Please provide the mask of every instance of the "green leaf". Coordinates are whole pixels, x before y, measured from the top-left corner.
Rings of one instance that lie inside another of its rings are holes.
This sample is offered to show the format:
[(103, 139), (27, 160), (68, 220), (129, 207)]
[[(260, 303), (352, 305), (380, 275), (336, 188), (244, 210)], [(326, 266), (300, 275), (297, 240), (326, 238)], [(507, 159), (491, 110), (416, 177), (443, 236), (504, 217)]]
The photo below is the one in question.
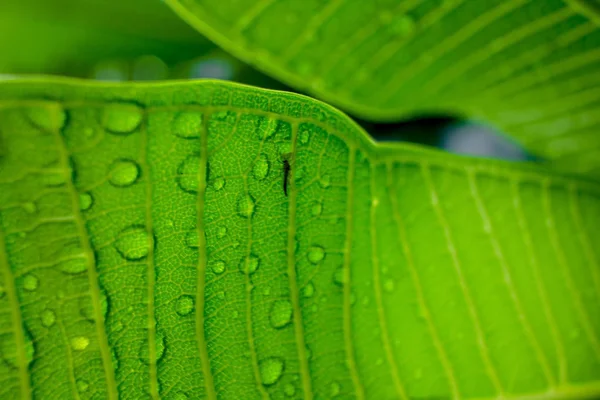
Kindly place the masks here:
[(532, 165), (463, 158), (408, 145), (374, 144), (350, 119), (328, 106), (302, 96), (213, 81), (188, 83), (111, 85), (67, 80), (1, 83), (0, 90), (0, 351), (1, 398), (145, 398), (308, 398), (541, 398), (594, 397), (600, 395), (600, 281), (599, 254), (600, 184), (553, 173)]
[(295, 0), (285, 1), (263, 0), (165, 0), (173, 9), (193, 26), (231, 53), (299, 89), (311, 93), (364, 118), (380, 120), (395, 120), (418, 113), (435, 112), (455, 114), (486, 120), (517, 139), (536, 154), (556, 161), (557, 165), (575, 171), (600, 173), (600, 96), (600, 2), (596, 0), (511, 0), (472, 1), (468, 0), (388, 0), (374, 1), (352, 0)]
[(96, 63), (122, 58), (130, 59), (151, 54), (162, 58), (167, 62), (175, 62), (199, 55), (201, 47), (210, 48), (214, 46), (175, 16), (160, 1), (130, 0), (2, 0), (2, 11), (0, 15), (0, 61), (0, 74), (63, 74), (77, 76), (88, 76)]

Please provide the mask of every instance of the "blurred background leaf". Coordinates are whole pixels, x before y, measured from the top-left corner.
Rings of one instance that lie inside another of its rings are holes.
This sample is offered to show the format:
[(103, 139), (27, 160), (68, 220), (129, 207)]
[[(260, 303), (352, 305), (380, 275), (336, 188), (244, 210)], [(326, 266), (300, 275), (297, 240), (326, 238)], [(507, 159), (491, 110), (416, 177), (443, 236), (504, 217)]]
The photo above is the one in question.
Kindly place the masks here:
[[(229, 80), (270, 89), (297, 91), (228, 54), (188, 25), (160, 0), (2, 0), (0, 7), (0, 78), (10, 78), (16, 75), (31, 74), (49, 74), (112, 81), (135, 81), (208, 78)], [(427, 114), (417, 116), (410, 120), (394, 123), (374, 123), (352, 116), (376, 139), (414, 142), (442, 148), (452, 152), (479, 156), (518, 160), (531, 158), (518, 144), (484, 124), (462, 120), (460, 116)]]

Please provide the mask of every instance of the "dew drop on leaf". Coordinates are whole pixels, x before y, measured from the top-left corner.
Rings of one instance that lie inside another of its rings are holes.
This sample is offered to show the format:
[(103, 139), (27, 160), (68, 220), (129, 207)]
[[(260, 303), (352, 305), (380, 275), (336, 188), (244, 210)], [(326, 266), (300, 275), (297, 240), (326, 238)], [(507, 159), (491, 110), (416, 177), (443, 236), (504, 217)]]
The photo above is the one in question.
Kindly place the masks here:
[(88, 264), (86, 259), (82, 253), (79, 257), (75, 257), (71, 259), (63, 261), (59, 265), (59, 269), (63, 272), (67, 274), (71, 274), (73, 275), (85, 272), (88, 268)]
[(331, 179), (330, 175), (325, 175), (320, 178), (319, 183), (322, 188), (328, 188), (331, 184)]
[(315, 291), (315, 290), (314, 286), (312, 282), (310, 282), (302, 289), (302, 293), (304, 297), (308, 298), (312, 297)]
[(308, 256), (307, 254), (308, 259), (311, 263), (316, 264), (320, 262), (324, 257), (325, 256), (325, 252), (323, 248), (319, 246), (313, 246), (309, 249)]
[(123, 258), (134, 261), (139, 260), (147, 256), (150, 250), (152, 244), (152, 240), (151, 236), (143, 226), (132, 226), (125, 229), (119, 234), (115, 244), (115, 248)]
[(213, 188), (217, 191), (219, 191), (224, 188), (226, 181), (225, 183), (225, 179), (220, 177), (221, 178), (216, 178), (214, 182), (213, 183)]
[(118, 159), (112, 163), (109, 169), (108, 176), (109, 174), (109, 182), (113, 185), (117, 187), (126, 187), (131, 185), (135, 183), (139, 177), (140, 173), (140, 169), (136, 162), (126, 159)]
[(111, 104), (105, 108), (102, 118), (102, 126), (108, 131), (115, 134), (126, 135), (131, 133), (138, 128), (142, 121), (143, 113), (139, 106), (131, 104)]
[(333, 278), (333, 280), (336, 285), (343, 286), (345, 282), (344, 270), (344, 266), (339, 266), (334, 273)]
[(292, 306), (290, 302), (286, 300), (278, 300), (273, 303), (269, 317), (270, 319), (271, 326), (275, 328), (282, 328), (286, 326), (291, 322), (292, 314)]
[(211, 268), (212, 272), (218, 275), (223, 273), (225, 271), (226, 267), (226, 265), (224, 261), (219, 260), (212, 263)]
[[(166, 339), (164, 333), (160, 331), (155, 331), (155, 348), (156, 362), (160, 361), (164, 355), (165, 351), (166, 343)], [(150, 364), (149, 353), (149, 349), (148, 338), (146, 337), (141, 345), (140, 350), (139, 356), (141, 361), (146, 364)]]
[(295, 386), (291, 383), (287, 383), (284, 387), (284, 394), (289, 397), (293, 397), (295, 395), (296, 391), (296, 390)]
[(79, 379), (76, 381), (76, 385), (78, 392), (82, 393), (86, 392), (89, 388), (89, 383), (83, 380)]
[(71, 338), (71, 346), (73, 350), (80, 351), (85, 350), (88, 346), (90, 342), (88, 338), (84, 336), (79, 336)]
[(80, 210), (82, 211), (86, 211), (90, 209), (92, 207), (93, 203), (93, 198), (91, 194), (87, 192), (79, 194), (79, 202)]
[(189, 193), (197, 193), (198, 189), (199, 182), (199, 178), (198, 174), (200, 169), (201, 159), (198, 154), (194, 154), (189, 156), (182, 162), (178, 168), (177, 172), (178, 174), (177, 178), (177, 182), (181, 189)]
[(261, 361), (259, 364), (259, 368), (261, 379), (263, 385), (268, 386), (275, 384), (280, 378), (283, 372), (284, 366), (284, 361), (277, 357), (271, 357)]
[(263, 154), (261, 154), (255, 163), (252, 171), (255, 178), (260, 181), (266, 178), (269, 172), (270, 165), (267, 156)]
[(199, 138), (202, 130), (202, 119), (203, 117), (201, 113), (194, 112), (190, 111), (185, 111), (177, 114), (173, 122), (173, 130), (174, 134), (182, 138), (190, 139)]
[(199, 242), (198, 231), (195, 229), (191, 229), (193, 230), (190, 230), (186, 233), (185, 242), (187, 246), (194, 249), (199, 247)]
[(56, 321), (56, 317), (55, 312), (49, 309), (47, 309), (41, 312), (41, 321), (43, 326), (48, 328), (54, 325)]
[(34, 291), (38, 288), (39, 282), (39, 280), (35, 275), (31, 274), (27, 274), (23, 279), (23, 288), (26, 290), (30, 291)]
[(240, 262), (239, 268), (241, 272), (248, 274), (253, 274), (258, 269), (260, 262), (259, 258), (255, 255), (251, 255), (246, 257)]
[(311, 213), (313, 216), (317, 216), (321, 215), (322, 211), (322, 204), (318, 202), (316, 202), (311, 208)]
[[(46, 174), (43, 175), (43, 182), (46, 186), (53, 187), (57, 187), (63, 185), (67, 182), (67, 175), (66, 173), (61, 171), (62, 172), (50, 172)], [(72, 170), (69, 170), (69, 173), (72, 174)]]
[(194, 298), (188, 295), (183, 295), (178, 298), (176, 305), (176, 312), (181, 316), (185, 316), (189, 314), (193, 311), (194, 307)]
[(239, 196), (237, 203), (237, 211), (240, 216), (245, 218), (249, 218), (253, 216), (255, 208), (255, 204), (254, 200), (252, 196), (247, 194)]
[(66, 113), (63, 107), (59, 103), (54, 103), (47, 106), (31, 108), (27, 109), (26, 114), (30, 121), (36, 126), (48, 132), (57, 132), (62, 129), (66, 121)]

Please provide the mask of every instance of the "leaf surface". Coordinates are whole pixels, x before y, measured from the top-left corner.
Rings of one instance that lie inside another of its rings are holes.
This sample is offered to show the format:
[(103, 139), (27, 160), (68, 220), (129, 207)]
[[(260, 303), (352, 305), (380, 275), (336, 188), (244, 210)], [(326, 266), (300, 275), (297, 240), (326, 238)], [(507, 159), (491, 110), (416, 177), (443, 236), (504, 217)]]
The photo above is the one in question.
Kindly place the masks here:
[(332, 108), (305, 97), (213, 81), (123, 86), (61, 80), (1, 83), (0, 88), (0, 352), (1, 398), (164, 398), (255, 399), (306, 398), (545, 398), (592, 397), (600, 395), (600, 303), (599, 250), (600, 188), (596, 183), (552, 173), (530, 165), (468, 159), (411, 146), (374, 144), (351, 120)]
[(558, 166), (578, 172), (600, 173), (600, 137), (597, 133), (600, 126), (600, 2), (596, 0), (511, 0), (472, 1), (468, 0), (391, 0), (373, 1), (351, 0), (260, 0), (166, 0), (173, 9), (193, 26), (233, 54), (299, 89), (310, 93), (365, 118), (379, 120), (395, 120), (416, 114), (442, 112), (484, 120), (513, 136), (536, 154), (555, 161)]

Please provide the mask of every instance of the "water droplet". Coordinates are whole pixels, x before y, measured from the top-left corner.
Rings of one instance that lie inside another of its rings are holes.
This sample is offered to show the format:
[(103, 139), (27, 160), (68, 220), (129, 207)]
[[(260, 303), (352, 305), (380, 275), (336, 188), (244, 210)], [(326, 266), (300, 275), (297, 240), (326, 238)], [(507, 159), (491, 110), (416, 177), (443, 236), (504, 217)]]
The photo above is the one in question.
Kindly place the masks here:
[(189, 193), (197, 193), (198, 189), (199, 182), (199, 178), (198, 174), (200, 169), (201, 159), (198, 154), (194, 154), (189, 156), (182, 162), (178, 168), (177, 182), (181, 189)]
[(47, 328), (52, 326), (55, 324), (56, 320), (56, 316), (54, 312), (54, 311), (47, 309), (41, 313), (41, 317), (42, 325)]
[(250, 255), (250, 256), (244, 258), (240, 263), (239, 268), (241, 272), (248, 274), (253, 274), (258, 269), (260, 262), (259, 258), (258, 257), (254, 255)]
[(185, 316), (189, 314), (193, 311), (194, 307), (194, 300), (191, 296), (187, 295), (183, 295), (178, 298), (176, 305), (176, 312), (181, 316)]
[(115, 243), (116, 250), (120, 253), (123, 258), (134, 261), (139, 260), (147, 256), (152, 245), (152, 239), (150, 235), (143, 226), (132, 226), (123, 230), (119, 235)]
[(302, 289), (303, 296), (309, 298), (313, 296), (315, 290), (314, 286), (312, 282), (310, 282)]
[(391, 279), (386, 279), (383, 286), (384, 286), (384, 290), (389, 293), (393, 292), (395, 285), (394, 281)]
[(90, 342), (88, 338), (84, 336), (79, 336), (71, 338), (71, 346), (73, 350), (80, 351), (85, 350), (88, 346)]
[[(82, 316), (89, 321), (92, 322), (96, 321), (96, 317), (94, 305), (90, 298), (86, 296), (87, 297), (80, 297), (79, 304), (79, 309), (81, 316)], [(108, 310), (108, 303), (105, 291), (102, 288), (99, 293), (100, 301), (100, 311), (105, 318)]]
[(57, 187), (63, 185), (67, 182), (67, 177), (72, 175), (72, 169), (68, 169), (68, 175), (64, 172), (50, 172), (43, 175), (43, 181), (44, 185), (51, 187)]
[(220, 261), (216, 261), (212, 264), (211, 269), (213, 272), (214, 273), (218, 275), (223, 273), (225, 271), (226, 267), (226, 265), (224, 261), (218, 260)]
[(254, 177), (258, 180), (262, 180), (266, 178), (269, 172), (270, 167), (268, 159), (266, 155), (263, 154), (259, 156), (253, 167), (253, 173)]
[(72, 252), (79, 252), (82, 250), (74, 248), (75, 249), (71, 249), (71, 255), (73, 258), (64, 261), (59, 264), (59, 269), (63, 272), (67, 274), (71, 274), (75, 275), (87, 271), (88, 265), (87, 259), (86, 259), (84, 254), (75, 254)]
[(344, 266), (339, 266), (334, 273), (333, 278), (333, 280), (336, 285), (343, 286), (345, 282), (344, 270)]
[(198, 232), (196, 229), (192, 229), (186, 233), (185, 242), (188, 247), (193, 248), (198, 248), (199, 246), (199, 241)]
[(52, 103), (42, 107), (29, 108), (26, 111), (27, 116), (32, 123), (38, 127), (49, 132), (57, 132), (61, 130), (65, 124), (66, 120), (66, 113), (63, 107), (57, 103)]
[[(166, 339), (164, 333), (160, 331), (155, 331), (155, 348), (156, 362), (160, 361), (164, 355), (165, 351), (165, 341)], [(140, 348), (140, 352), (139, 356), (141, 361), (146, 364), (150, 364), (148, 338), (145, 338)]]
[(310, 360), (312, 357), (312, 351), (307, 345), (305, 348), (305, 356), (307, 360)]
[(291, 322), (292, 314), (292, 306), (290, 302), (286, 300), (278, 300), (273, 303), (270, 314), (270, 322), (273, 328), (282, 328), (286, 326)]
[(336, 382), (332, 382), (330, 386), (330, 396), (333, 397), (339, 395), (341, 388), (340, 384)]
[(311, 213), (313, 216), (317, 216), (321, 215), (322, 211), (322, 205), (320, 202), (316, 202), (311, 208)]
[(23, 279), (23, 288), (26, 290), (30, 291), (34, 291), (38, 288), (39, 282), (39, 280), (35, 275), (31, 274), (27, 274)]
[(92, 206), (94, 201), (92, 196), (90, 193), (86, 192), (87, 193), (81, 193), (79, 196), (79, 203), (80, 209), (81, 211), (85, 211), (89, 210)]
[(217, 233), (217, 238), (221, 239), (225, 237), (227, 233), (227, 228), (224, 226), (222, 226), (218, 228)]
[(86, 381), (78, 379), (76, 382), (76, 385), (78, 392), (82, 393), (87, 391), (89, 389), (89, 385)]
[(141, 108), (133, 104), (111, 104), (104, 109), (104, 113), (102, 119), (102, 124), (106, 130), (112, 133), (122, 135), (126, 135), (131, 133), (138, 128), (142, 121), (143, 115)]
[(259, 369), (261, 378), (263, 385), (268, 386), (275, 384), (280, 378), (283, 372), (284, 368), (284, 361), (281, 359), (276, 357), (272, 357), (262, 360), (259, 364)]
[(403, 38), (409, 35), (414, 31), (415, 27), (415, 22), (413, 18), (407, 15), (403, 15), (397, 17), (392, 20), (388, 26), (388, 31), (392, 34)]
[(118, 159), (112, 163), (109, 169), (109, 182), (113, 185), (117, 187), (126, 187), (131, 185), (135, 183), (139, 177), (140, 173), (140, 169), (136, 162), (126, 159)]
[(31, 202), (27, 202), (22, 205), (24, 210), (28, 213), (31, 214), (36, 212), (37, 210), (35, 203)]
[(173, 130), (174, 134), (182, 138), (190, 139), (199, 138), (202, 130), (202, 121), (203, 117), (201, 113), (189, 111), (184, 112), (180, 112), (175, 118), (173, 124)]
[(291, 397), (295, 395), (296, 391), (296, 389), (294, 385), (290, 383), (287, 383), (284, 387), (284, 394), (289, 397)]
[(331, 179), (330, 175), (325, 175), (321, 177), (319, 181), (321, 187), (324, 188), (328, 188), (331, 184)]
[(216, 178), (213, 183), (213, 188), (217, 191), (219, 191), (224, 188), (226, 181), (225, 183), (225, 179), (220, 177), (221, 178)]
[(249, 195), (242, 195), (238, 198), (237, 205), (237, 209), (238, 213), (241, 217), (248, 218), (252, 217), (254, 213), (255, 209), (255, 203), (253, 197)]
[(319, 246), (313, 246), (309, 249), (308, 256), (307, 254), (308, 259), (311, 263), (316, 264), (320, 262), (325, 256), (325, 252), (323, 248)]

